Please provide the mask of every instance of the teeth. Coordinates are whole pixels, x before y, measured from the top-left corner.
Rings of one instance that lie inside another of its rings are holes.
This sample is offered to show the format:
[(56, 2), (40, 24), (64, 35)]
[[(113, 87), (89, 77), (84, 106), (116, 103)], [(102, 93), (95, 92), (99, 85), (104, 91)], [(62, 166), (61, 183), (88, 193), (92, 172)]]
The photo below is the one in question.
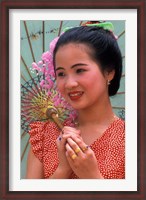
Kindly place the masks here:
[(83, 94), (80, 92), (78, 93), (70, 94), (71, 97), (77, 96)]

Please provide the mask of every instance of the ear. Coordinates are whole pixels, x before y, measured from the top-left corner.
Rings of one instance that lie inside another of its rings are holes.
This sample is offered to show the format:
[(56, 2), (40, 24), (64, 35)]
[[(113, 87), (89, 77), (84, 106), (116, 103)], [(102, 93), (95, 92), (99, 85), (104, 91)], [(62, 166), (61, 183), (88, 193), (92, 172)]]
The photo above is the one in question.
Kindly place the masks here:
[(107, 81), (111, 81), (114, 77), (115, 74), (115, 70), (111, 70), (113, 71), (106, 71), (105, 73), (105, 77)]

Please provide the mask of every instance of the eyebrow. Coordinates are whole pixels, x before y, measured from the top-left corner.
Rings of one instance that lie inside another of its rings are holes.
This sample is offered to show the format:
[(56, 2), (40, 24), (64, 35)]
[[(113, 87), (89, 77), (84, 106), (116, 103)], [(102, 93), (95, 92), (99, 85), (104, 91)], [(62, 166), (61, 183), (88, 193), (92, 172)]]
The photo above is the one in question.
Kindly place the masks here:
[[(83, 63), (77, 63), (73, 65), (72, 64), (71, 69), (72, 69), (79, 66), (87, 66), (87, 64)], [(56, 71), (61, 70), (66, 70), (62, 67), (58, 67), (57, 69), (56, 67)]]

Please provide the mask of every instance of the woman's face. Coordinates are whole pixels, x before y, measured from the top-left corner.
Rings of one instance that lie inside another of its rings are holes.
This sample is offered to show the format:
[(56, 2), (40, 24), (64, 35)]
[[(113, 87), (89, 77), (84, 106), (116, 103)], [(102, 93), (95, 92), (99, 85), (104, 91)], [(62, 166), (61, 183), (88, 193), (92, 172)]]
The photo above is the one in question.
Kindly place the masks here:
[(88, 108), (92, 106), (96, 106), (99, 103), (103, 101), (103, 98), (108, 98), (108, 90), (107, 85), (108, 75), (103, 75), (98, 65), (91, 58), (89, 52), (90, 51), (88, 47), (87, 46), (83, 44), (78, 44), (70, 43), (60, 47), (57, 52), (55, 58), (56, 70), (56, 74), (57, 86), (63, 97), (71, 104), (73, 108), (79, 110)]

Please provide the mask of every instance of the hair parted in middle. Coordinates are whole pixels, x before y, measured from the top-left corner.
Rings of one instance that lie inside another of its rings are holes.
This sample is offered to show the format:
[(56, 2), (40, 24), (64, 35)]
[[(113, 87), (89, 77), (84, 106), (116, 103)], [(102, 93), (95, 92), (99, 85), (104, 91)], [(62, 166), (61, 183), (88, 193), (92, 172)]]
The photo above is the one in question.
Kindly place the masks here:
[(105, 71), (110, 72), (114, 70), (115, 72), (114, 78), (111, 81), (109, 87), (109, 91), (108, 89), (109, 96), (112, 96), (116, 94), (118, 90), (120, 85), (120, 81), (122, 73), (122, 57), (120, 49), (118, 45), (117, 40), (112, 31), (104, 29), (103, 27), (91, 26), (81, 26), (79, 27), (75, 27), (68, 30), (61, 35), (58, 40), (55, 47), (53, 55), (53, 59), (54, 69), (55, 67), (55, 62), (56, 54), (60, 47), (61, 47), (70, 43), (79, 44), (83, 44), (87, 46), (88, 52), (90, 57), (99, 65), (102, 72), (104, 73)]

